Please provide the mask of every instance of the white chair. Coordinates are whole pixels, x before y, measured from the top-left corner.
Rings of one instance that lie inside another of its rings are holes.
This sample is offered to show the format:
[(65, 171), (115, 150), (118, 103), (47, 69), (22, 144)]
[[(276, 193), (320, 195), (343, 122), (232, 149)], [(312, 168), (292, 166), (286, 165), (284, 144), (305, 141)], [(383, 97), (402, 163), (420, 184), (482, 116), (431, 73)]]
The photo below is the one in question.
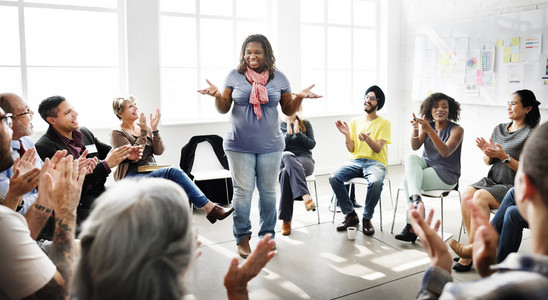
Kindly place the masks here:
[[(357, 185), (355, 184), (363, 185), (366, 187), (368, 186), (368, 182), (365, 178), (361, 177), (355, 177), (344, 183), (346, 185)], [(378, 204), (379, 208), (380, 224), (380, 229), (382, 232), (382, 199), (379, 199)], [(391, 203), (392, 203), (391, 181), (389, 177), (385, 177), (385, 180), (388, 181), (390, 195)], [(334, 203), (333, 214), (332, 223), (334, 223), (335, 215), (337, 211), (337, 202)], [(333, 203), (333, 199), (337, 199), (333, 193), (332, 200)], [(350, 193), (350, 188), (349, 190), (349, 195)]]
[[(446, 240), (444, 237), (444, 211), (443, 207), (444, 203), (444, 197), (446, 197), (452, 192), (457, 192), (459, 197), (459, 204), (461, 204), (461, 195), (458, 189), (458, 183), (453, 189), (443, 190), (435, 190), (421, 191), (421, 196), (423, 197), (436, 198), (440, 199), (441, 205), (441, 234), (442, 240)], [(394, 208), (393, 219), (391, 230), (391, 234), (393, 234), (395, 219), (396, 214), (398, 205), (400, 191), (404, 191), (404, 189), (400, 187), (397, 192), (396, 203)], [(459, 236), (458, 240), (460, 243), (460, 233), (462, 230), (463, 224), (461, 220), (461, 228), (459, 231)], [(451, 234), (446, 238), (448, 239), (453, 235)]]
[(208, 180), (221, 179), (225, 179), (225, 186), (227, 199), (227, 203), (231, 202), (228, 192), (228, 181), (231, 177), (231, 172), (223, 168), (216, 155), (210, 143), (206, 141), (204, 141), (197, 144), (195, 152), (194, 162), (191, 169), (190, 173), (193, 177), (193, 182)]
[(318, 222), (318, 224), (320, 224), (320, 220), (319, 205), (319, 200), (318, 196), (317, 187), (316, 178), (314, 174), (307, 176), (306, 179), (307, 185), (313, 183), (314, 185), (315, 195), (316, 207)]

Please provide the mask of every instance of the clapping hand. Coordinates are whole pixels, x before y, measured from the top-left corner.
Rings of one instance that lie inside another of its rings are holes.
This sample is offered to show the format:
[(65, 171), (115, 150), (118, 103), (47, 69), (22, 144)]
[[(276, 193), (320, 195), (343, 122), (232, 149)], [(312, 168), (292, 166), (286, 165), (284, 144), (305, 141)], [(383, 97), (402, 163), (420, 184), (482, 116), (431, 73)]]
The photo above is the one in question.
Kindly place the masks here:
[(290, 122), (286, 122), (287, 132), (289, 135), (293, 135), (293, 130), (291, 126), (293, 124)]
[(232, 260), (224, 279), (224, 284), (227, 290), (228, 299), (247, 299), (247, 283), (258, 274), (267, 263), (275, 256), (275, 252), (271, 250), (274, 245), (271, 234), (267, 234), (264, 238), (259, 241), (256, 248), (241, 266), (238, 265), (238, 261), (237, 257)]
[(484, 138), (476, 138), (476, 143), (478, 147), (482, 150), (487, 157), (492, 158), (496, 158), (503, 159), (507, 157), (508, 156), (500, 144), (495, 144), (492, 139), (493, 138), (490, 138), (488, 143)]
[(88, 152), (87, 148), (80, 156), (78, 159), (79, 165), (79, 169), (85, 169), (85, 174), (87, 175), (93, 173), (94, 170), (98, 162), (98, 158), (97, 157), (87, 158)]
[(416, 129), (420, 124), (420, 126), (422, 131), (426, 132), (427, 133), (435, 133), (434, 129), (432, 127), (426, 119), (426, 115), (421, 118), (417, 118), (413, 112), (413, 119), (411, 122)]
[(13, 174), (11, 178), (10, 177), (9, 193), (14, 196), (19, 197), (31, 191), (38, 185), (40, 169), (35, 166), (36, 159), (35, 154), (35, 148), (30, 148), (32, 149), (27, 150), (24, 155), (20, 158), (16, 159), (13, 164)]
[(293, 124), (294, 124), (293, 129), (294, 129), (294, 133), (297, 134), (300, 132), (299, 127), (299, 121), (300, 120), (296, 119)]
[(209, 87), (199, 90), (197, 91), (201, 94), (204, 95), (208, 95), (214, 97), (215, 97), (218, 92), (218, 88), (214, 85), (207, 79), (206, 80), (207, 84), (208, 82)]
[(145, 114), (142, 111), (139, 118), (139, 122), (138, 124), (140, 128), (141, 131), (147, 131), (148, 127), (147, 128), (147, 123)]
[(476, 228), (473, 245), (473, 257), (474, 265), (479, 274), (483, 277), (491, 275), (493, 272), (490, 268), (490, 266), (496, 263), (498, 242), (499, 236), (493, 227), (489, 223), (488, 217), (483, 214), (470, 198), (465, 204), (471, 208), (471, 212)]
[(358, 137), (360, 141), (366, 142), (370, 137), (371, 132), (369, 131), (367, 132), (361, 132)]
[(345, 136), (349, 134), (349, 128), (346, 122), (345, 122), (338, 120), (335, 123), (336, 126), (339, 131), (345, 135)]
[(425, 222), (420, 212), (420, 211), (424, 211), (424, 205), (421, 201), (416, 209), (411, 202), (409, 206), (411, 221), (414, 233), (420, 237), (421, 243), (431, 259), (431, 264), (445, 270), (450, 274), (451, 272), (452, 258), (445, 243), (437, 233), (440, 226), (440, 220), (437, 220), (432, 229), (431, 227), (434, 211), (431, 209)]
[(155, 114), (150, 113), (150, 125), (152, 130), (155, 131), (157, 130), (158, 126), (161, 116), (160, 110), (157, 107)]
[(138, 145), (136, 146), (132, 146), (130, 149), (129, 154), (127, 157), (128, 160), (135, 161), (140, 160), (142, 157), (144, 148), (143, 147), (143, 146)]
[(114, 148), (110, 150), (105, 159), (105, 161), (111, 169), (117, 166), (129, 156), (132, 146), (126, 145), (123, 146), (115, 149)]

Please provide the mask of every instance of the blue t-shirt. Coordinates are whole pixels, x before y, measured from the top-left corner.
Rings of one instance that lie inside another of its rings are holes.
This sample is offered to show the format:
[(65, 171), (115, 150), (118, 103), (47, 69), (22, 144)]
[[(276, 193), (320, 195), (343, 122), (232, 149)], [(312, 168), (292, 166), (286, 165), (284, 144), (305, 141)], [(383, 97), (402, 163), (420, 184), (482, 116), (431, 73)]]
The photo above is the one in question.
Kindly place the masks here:
[(249, 101), (252, 86), (247, 80), (244, 74), (237, 73), (237, 70), (232, 70), (225, 80), (225, 88), (232, 88), (232, 94), (233, 106), (230, 115), (229, 127), (226, 134), (223, 145), (225, 150), (248, 153), (257, 153), (261, 154), (279, 151), (283, 151), (285, 147), (284, 139), (279, 126), (279, 120), (277, 107), (281, 99), (282, 94), (291, 92), (289, 81), (283, 73), (279, 71), (274, 71), (274, 77), (265, 86), (268, 93), (269, 102), (265, 104), (261, 104), (262, 118), (258, 120), (254, 113), (253, 106)]

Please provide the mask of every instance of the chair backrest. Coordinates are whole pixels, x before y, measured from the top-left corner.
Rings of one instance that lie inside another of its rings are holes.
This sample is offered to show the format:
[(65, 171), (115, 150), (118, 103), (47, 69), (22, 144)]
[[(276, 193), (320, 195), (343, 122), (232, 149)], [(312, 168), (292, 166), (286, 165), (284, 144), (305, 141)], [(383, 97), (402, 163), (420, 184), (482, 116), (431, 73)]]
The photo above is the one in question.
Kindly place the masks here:
[(218, 171), (225, 170), (219, 161), (210, 143), (206, 141), (204, 141), (197, 144), (195, 154), (194, 162), (192, 166), (191, 172), (215, 171), (220, 170)]

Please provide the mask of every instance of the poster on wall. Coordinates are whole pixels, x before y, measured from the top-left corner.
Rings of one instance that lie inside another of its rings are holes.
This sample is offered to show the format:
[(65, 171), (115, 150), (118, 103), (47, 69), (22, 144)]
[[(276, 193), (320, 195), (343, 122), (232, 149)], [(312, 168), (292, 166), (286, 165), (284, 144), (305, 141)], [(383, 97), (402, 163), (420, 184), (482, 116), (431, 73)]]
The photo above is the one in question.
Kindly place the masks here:
[(481, 64), (480, 51), (479, 49), (468, 51), (465, 66), (465, 94), (469, 96), (479, 96), (479, 91), (480, 85), (483, 85), (483, 71), (480, 64)]
[(548, 54), (541, 54), (539, 57), (538, 67), (539, 73), (539, 89), (541, 94), (537, 95), (537, 99), (542, 102), (541, 103), (540, 107), (543, 108), (548, 108)]
[(520, 50), (521, 54), (521, 61), (536, 61), (541, 53), (542, 38), (542, 34), (540, 32), (539, 34), (524, 36), (521, 40)]

